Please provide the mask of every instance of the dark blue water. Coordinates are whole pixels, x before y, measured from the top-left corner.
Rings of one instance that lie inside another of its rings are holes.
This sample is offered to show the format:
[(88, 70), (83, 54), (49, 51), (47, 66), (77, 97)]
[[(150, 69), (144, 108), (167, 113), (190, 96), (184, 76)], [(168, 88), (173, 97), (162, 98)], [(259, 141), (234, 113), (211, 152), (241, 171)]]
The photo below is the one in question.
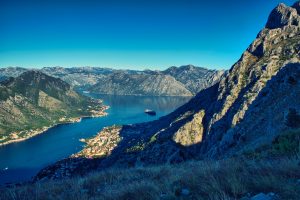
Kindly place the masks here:
[[(102, 99), (103, 99), (105, 104), (111, 106), (108, 111), (109, 115), (104, 117), (83, 119), (81, 122), (72, 124), (59, 125), (50, 129), (44, 133), (22, 142), (10, 144), (0, 148), (0, 184), (14, 182), (29, 180), (33, 176), (42, 168), (46, 166), (81, 150), (83, 144), (78, 140), (81, 138), (87, 138), (92, 136), (99, 132), (103, 127), (115, 124), (129, 124), (150, 121), (158, 118), (169, 113), (189, 100), (189, 97), (150, 97), (128, 96), (96, 95), (91, 96)], [(144, 113), (145, 108), (155, 110), (158, 114), (155, 116), (150, 116)], [(3, 169), (8, 168), (7, 171)]]

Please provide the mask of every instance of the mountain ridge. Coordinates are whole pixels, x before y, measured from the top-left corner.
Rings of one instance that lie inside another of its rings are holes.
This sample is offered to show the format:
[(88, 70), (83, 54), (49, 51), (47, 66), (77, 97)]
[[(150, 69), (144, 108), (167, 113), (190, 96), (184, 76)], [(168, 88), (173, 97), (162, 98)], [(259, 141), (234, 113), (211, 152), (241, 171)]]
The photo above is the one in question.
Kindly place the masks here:
[[(141, 71), (137, 70), (123, 70), (106, 68), (90, 67), (65, 68), (59, 67), (46, 67), (39, 70), (53, 77), (60, 78), (68, 83), (73, 87), (77, 89), (91, 91), (97, 93), (104, 94), (127, 95), (162, 96), (192, 96), (199, 91), (208, 87), (216, 83), (227, 72), (223, 70), (211, 70), (204, 68), (191, 65), (186, 65), (179, 67), (172, 67), (162, 71), (154, 70), (145, 70)], [(0, 80), (11, 76), (15, 77), (28, 69), (16, 67), (17, 68), (4, 68), (0, 69)], [(129, 83), (130, 87), (125, 85)]]

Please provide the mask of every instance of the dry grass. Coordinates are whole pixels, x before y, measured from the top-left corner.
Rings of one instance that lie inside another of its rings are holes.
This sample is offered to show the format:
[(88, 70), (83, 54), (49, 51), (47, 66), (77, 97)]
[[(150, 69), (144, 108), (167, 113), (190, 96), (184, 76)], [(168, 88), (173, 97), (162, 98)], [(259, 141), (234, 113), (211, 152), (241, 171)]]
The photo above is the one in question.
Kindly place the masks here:
[[(26, 200), (39, 199), (45, 200), (62, 199), (76, 199), (80, 200), (93, 199), (105, 199), (109, 200), (120, 199), (136, 200), (145, 199), (214, 199), (226, 200), (227, 199), (239, 199), (249, 193), (253, 195), (262, 192), (274, 192), (282, 199), (300, 199), (300, 173), (299, 158), (292, 158), (268, 161), (242, 160), (231, 159), (219, 161), (199, 161), (189, 162), (177, 165), (167, 165), (143, 168), (121, 169), (112, 169), (100, 172), (93, 172), (87, 176), (55, 181), (40, 182), (17, 187), (1, 189), (0, 194), (0, 199), (22, 199)], [(190, 193), (188, 196), (181, 195), (182, 189), (188, 189)]]

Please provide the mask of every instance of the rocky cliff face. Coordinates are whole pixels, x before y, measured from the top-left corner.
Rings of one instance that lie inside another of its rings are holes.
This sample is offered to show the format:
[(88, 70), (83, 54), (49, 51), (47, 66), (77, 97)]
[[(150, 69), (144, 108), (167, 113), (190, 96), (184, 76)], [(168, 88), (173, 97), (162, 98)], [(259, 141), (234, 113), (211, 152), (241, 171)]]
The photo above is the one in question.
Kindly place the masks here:
[[(81, 155), (80, 161), (86, 165), (75, 165), (74, 172), (78, 169), (101, 169), (112, 166), (139, 166), (163, 163), (176, 163), (191, 159), (221, 158), (239, 155), (248, 150), (252, 150), (261, 145), (270, 144), (272, 140), (282, 132), (300, 127), (300, 24), (300, 3), (298, 2), (291, 7), (281, 4), (272, 11), (265, 27), (221, 81), (209, 88), (201, 91), (189, 102), (172, 113), (153, 122), (124, 126), (113, 131), (115, 138), (121, 138), (117, 146), (109, 150), (108, 156), (101, 156), (97, 159), (90, 161), (83, 159), (86, 155)], [(55, 178), (55, 174), (61, 173), (52, 166), (38, 174), (38, 178), (45, 177)], [(64, 165), (68, 163), (74, 163), (72, 159), (61, 161), (59, 165)], [(94, 148), (101, 150), (106, 148), (106, 144)], [(93, 147), (89, 146), (89, 152), (93, 152)], [(88, 165), (91, 161), (94, 165)]]
[(54, 78), (44, 74), (39, 71), (27, 71), (17, 77), (8, 79), (0, 83), (0, 144), (6, 143), (11, 141), (25, 138), (35, 134), (39, 128), (41, 132), (47, 127), (59, 123), (67, 122), (70, 118), (77, 117), (84, 115), (91, 115), (91, 109), (87, 106), (92, 105), (101, 110), (101, 104), (95, 102), (91, 99), (82, 96), (72, 90), (70, 85), (60, 79)]

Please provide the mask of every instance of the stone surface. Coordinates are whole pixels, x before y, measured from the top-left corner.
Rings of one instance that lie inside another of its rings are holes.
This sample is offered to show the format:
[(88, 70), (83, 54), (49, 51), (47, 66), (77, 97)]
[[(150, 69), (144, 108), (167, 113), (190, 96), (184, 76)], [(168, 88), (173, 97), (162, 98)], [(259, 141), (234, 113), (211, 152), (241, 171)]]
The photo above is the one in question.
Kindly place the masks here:
[(299, 8), (299, 3), (297, 3), (293, 6), (295, 7), (294, 9), (293, 7), (289, 7), (282, 3), (281, 3), (272, 11), (269, 17), (268, 21), (266, 25), (266, 28), (274, 29), (276, 28), (280, 28), (287, 25), (294, 25), (298, 26), (299, 24), (299, 16), (296, 9), (295, 8), (297, 8)]

